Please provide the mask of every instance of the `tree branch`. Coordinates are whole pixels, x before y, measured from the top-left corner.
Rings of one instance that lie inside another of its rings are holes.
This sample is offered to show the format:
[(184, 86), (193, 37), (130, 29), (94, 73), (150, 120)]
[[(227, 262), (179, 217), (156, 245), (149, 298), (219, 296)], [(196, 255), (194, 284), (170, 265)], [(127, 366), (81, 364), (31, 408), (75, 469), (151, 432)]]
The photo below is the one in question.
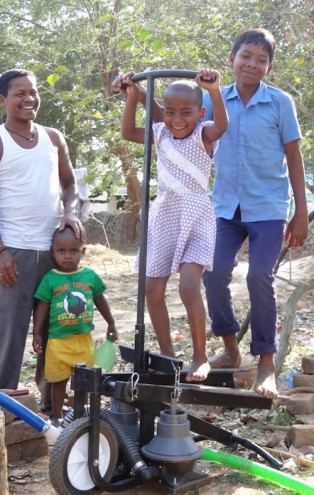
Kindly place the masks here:
[(283, 365), (288, 349), (290, 339), (293, 329), (295, 317), (295, 313), (297, 308), (297, 304), (301, 297), (307, 292), (314, 289), (314, 277), (308, 281), (299, 283), (296, 288), (292, 293), (287, 301), (285, 314), (283, 324), (283, 328), (281, 333), (278, 351), (276, 355), (275, 362), (275, 374), (277, 378), (280, 375)]

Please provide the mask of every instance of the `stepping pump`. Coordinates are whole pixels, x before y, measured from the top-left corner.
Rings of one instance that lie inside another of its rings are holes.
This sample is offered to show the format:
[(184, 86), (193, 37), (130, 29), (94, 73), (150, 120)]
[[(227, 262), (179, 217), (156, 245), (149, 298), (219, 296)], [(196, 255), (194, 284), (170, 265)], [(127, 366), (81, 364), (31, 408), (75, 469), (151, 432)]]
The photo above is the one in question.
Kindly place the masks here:
[[(121, 356), (124, 361), (133, 365), (133, 372), (101, 372), (101, 368), (96, 367), (89, 369), (83, 366), (77, 366), (72, 379), (72, 388), (75, 392), (73, 420), (58, 437), (51, 454), (50, 477), (56, 492), (61, 495), (90, 495), (127, 490), (140, 484), (151, 483), (167, 487), (169, 494), (197, 493), (198, 489), (210, 482), (209, 478), (197, 469), (197, 462), (203, 453), (191, 435), (191, 430), (197, 439), (214, 439), (226, 445), (235, 445), (242, 442), (259, 453), (276, 467), (280, 464), (266, 452), (250, 442), (235, 437), (232, 433), (210, 424), (184, 411), (182, 404), (197, 404), (240, 407), (271, 408), (271, 401), (248, 391), (234, 390), (233, 370), (213, 370), (202, 385), (185, 382), (186, 373), (182, 371), (183, 363), (179, 360), (145, 351), (145, 329), (144, 320), (147, 238), (152, 130), (152, 112), (154, 96), (154, 82), (156, 78), (195, 78), (196, 71), (161, 70), (144, 72), (131, 77), (135, 83), (147, 79), (147, 88), (143, 186), (142, 193), (140, 253), (138, 282), (137, 313), (134, 347), (120, 345)], [(84, 418), (84, 398), (87, 392), (90, 397), (90, 416)], [(101, 395), (112, 398), (110, 408), (106, 410), (101, 409)], [(148, 369), (155, 369), (151, 374)]]
[[(234, 371), (239, 376), (244, 369), (212, 370), (202, 384), (184, 381), (187, 373), (182, 370), (183, 363), (177, 359), (155, 354), (145, 349), (145, 329), (144, 320), (147, 232), (148, 216), (152, 125), (152, 112), (154, 96), (154, 79), (159, 78), (195, 78), (196, 71), (162, 70), (145, 72), (132, 76), (134, 83), (147, 79), (146, 123), (144, 157), (144, 170), (142, 198), (140, 257), (139, 264), (137, 316), (134, 347), (120, 345), (121, 356), (124, 361), (133, 365), (133, 372), (103, 372), (100, 367), (87, 368), (83, 365), (76, 366), (71, 382), (71, 387), (74, 391), (74, 410), (64, 419), (63, 426), (56, 431), (44, 422), (39, 424), (40, 431), (50, 430), (57, 437), (51, 453), (49, 469), (51, 483), (58, 495), (101, 495), (104, 491), (114, 493), (125, 491), (129, 494), (132, 487), (147, 483), (147, 494), (153, 485), (157, 487), (164, 486), (170, 495), (189, 494), (197, 495), (200, 488), (210, 483), (210, 479), (198, 466), (199, 459), (218, 462), (227, 454), (198, 447), (197, 442), (209, 439), (234, 448), (239, 444), (253, 451), (266, 460), (275, 469), (267, 468), (272, 472), (282, 467), (281, 463), (257, 445), (220, 427), (211, 424), (184, 410), (184, 404), (221, 406), (233, 408), (271, 409), (272, 401), (247, 390), (235, 390)], [(314, 488), (300, 482), (296, 484), (283, 484), (284, 473), (280, 473), (281, 486), (292, 486), (297, 494), (314, 494)], [(110, 398), (110, 406), (107, 410), (101, 407), (102, 395)], [(88, 392), (90, 399), (88, 409), (84, 405), (84, 399)], [(3, 407), (11, 407), (7, 400), (3, 399)], [(235, 460), (235, 468), (243, 464)], [(30, 424), (38, 425), (32, 417)], [(21, 417), (28, 422), (28, 414)], [(271, 474), (274, 483), (278, 479)], [(154, 369), (154, 374), (148, 371)]]
[(185, 476), (192, 472), (196, 461), (201, 458), (202, 452), (190, 435), (190, 424), (187, 413), (179, 410), (173, 412), (169, 409), (160, 412), (160, 417), (157, 423), (157, 433), (150, 442), (141, 449), (143, 456), (150, 461), (155, 462), (162, 465), (161, 476), (166, 485), (173, 487), (177, 486), (183, 481)]

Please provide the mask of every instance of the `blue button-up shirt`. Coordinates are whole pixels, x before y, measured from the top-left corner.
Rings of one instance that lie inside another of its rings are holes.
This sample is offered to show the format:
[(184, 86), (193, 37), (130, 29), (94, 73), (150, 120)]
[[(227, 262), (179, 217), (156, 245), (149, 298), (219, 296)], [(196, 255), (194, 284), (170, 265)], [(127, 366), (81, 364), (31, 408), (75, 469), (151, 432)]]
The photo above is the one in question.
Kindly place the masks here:
[[(213, 193), (213, 203), (216, 216), (231, 219), (238, 205), (240, 205), (242, 221), (249, 222), (267, 220), (283, 220), (287, 219), (290, 200), (290, 192), (287, 165), (285, 158), (285, 145), (290, 142), (301, 139), (301, 132), (297, 119), (295, 106), (291, 96), (276, 88), (268, 86), (261, 82), (259, 87), (246, 106), (242, 103), (235, 84), (222, 88), (223, 96), (229, 116), (229, 126), (225, 134), (220, 138), (219, 147), (214, 158), (216, 170)], [(205, 120), (212, 120), (212, 104), (208, 93), (206, 91), (203, 103), (206, 109)]]

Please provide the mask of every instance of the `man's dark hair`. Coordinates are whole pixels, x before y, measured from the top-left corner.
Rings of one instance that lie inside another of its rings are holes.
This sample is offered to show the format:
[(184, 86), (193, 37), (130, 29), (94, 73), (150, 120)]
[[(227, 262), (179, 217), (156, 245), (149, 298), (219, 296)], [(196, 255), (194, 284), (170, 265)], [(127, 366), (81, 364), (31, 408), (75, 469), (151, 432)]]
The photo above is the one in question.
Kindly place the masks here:
[(261, 28), (257, 28), (255, 29), (251, 29), (243, 33), (236, 38), (232, 48), (232, 54), (235, 56), (238, 51), (243, 44), (254, 44), (258, 46), (261, 46), (268, 52), (270, 64), (273, 61), (275, 49), (275, 40), (272, 34), (268, 30)]
[(31, 76), (35, 78), (35, 74), (32, 72), (25, 69), (11, 69), (6, 71), (0, 75), (0, 95), (7, 97), (8, 91), (10, 86), (10, 82), (14, 79), (20, 77)]

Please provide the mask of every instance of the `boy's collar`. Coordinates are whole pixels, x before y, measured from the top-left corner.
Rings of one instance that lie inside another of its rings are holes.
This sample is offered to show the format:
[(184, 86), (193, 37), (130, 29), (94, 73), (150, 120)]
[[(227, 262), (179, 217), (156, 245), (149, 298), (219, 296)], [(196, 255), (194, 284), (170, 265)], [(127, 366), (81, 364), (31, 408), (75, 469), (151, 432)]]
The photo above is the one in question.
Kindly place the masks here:
[[(258, 102), (266, 102), (271, 101), (271, 98), (267, 91), (267, 85), (262, 81), (260, 81), (257, 88), (255, 92), (251, 97), (249, 101), (249, 104), (255, 104)], [(225, 95), (226, 100), (235, 98), (239, 98), (241, 100), (236, 84), (236, 82), (234, 82), (231, 86), (229, 86), (230, 90), (226, 96)]]

